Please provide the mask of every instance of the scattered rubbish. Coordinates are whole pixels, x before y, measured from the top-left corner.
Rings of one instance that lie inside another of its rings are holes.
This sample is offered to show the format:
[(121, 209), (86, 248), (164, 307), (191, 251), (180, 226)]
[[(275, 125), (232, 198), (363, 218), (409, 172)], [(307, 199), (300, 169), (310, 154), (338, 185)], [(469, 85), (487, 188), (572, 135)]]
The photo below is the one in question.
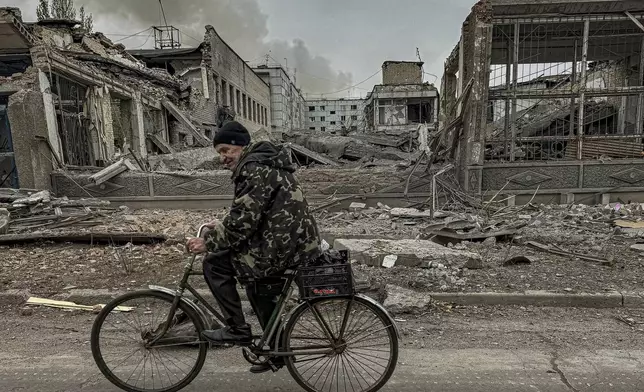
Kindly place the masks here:
[[(25, 303), (29, 305), (45, 306), (48, 307), (75, 310), (83, 310), (95, 312), (97, 308), (101, 309), (106, 305), (102, 304), (92, 306), (84, 305), (80, 305), (73, 302), (52, 300), (42, 298), (32, 297)], [(118, 306), (113, 310), (120, 312), (131, 312), (135, 308), (131, 307)]]
[(555, 246), (550, 246), (542, 244), (532, 241), (525, 243), (529, 246), (535, 249), (557, 255), (562, 256), (566, 256), (599, 263), (605, 265), (612, 265), (613, 261), (608, 259), (598, 258), (574, 252), (565, 251)]
[(151, 244), (163, 242), (168, 238), (164, 235), (160, 234), (135, 232), (130, 233), (116, 232), (110, 233), (84, 232), (78, 233), (44, 233), (12, 234), (0, 235), (0, 245), (10, 245), (41, 242), (75, 243), (94, 244), (125, 245), (129, 243), (134, 244)]

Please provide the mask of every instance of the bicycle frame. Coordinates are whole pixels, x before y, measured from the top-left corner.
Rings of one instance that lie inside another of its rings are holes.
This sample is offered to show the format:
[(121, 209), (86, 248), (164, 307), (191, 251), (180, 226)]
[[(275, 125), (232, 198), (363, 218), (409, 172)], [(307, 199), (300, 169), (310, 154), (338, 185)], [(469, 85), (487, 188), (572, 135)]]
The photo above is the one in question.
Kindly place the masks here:
[[(341, 343), (352, 306), (354, 297), (360, 297), (377, 304), (376, 302), (359, 294), (334, 298), (348, 300), (343, 321), (340, 332), (340, 336), (336, 337), (332, 334), (331, 329), (311, 300), (304, 300), (286, 315), (285, 309), (288, 302), (292, 297), (293, 293), (292, 285), (296, 276), (296, 270), (287, 270), (284, 274), (285, 283), (276, 307), (258, 343), (253, 345), (249, 348), (251, 353), (257, 356), (286, 357), (297, 355), (329, 355), (347, 344)], [(279, 350), (279, 339), (274, 339), (275, 335), (281, 333), (286, 322), (296, 310), (303, 306), (308, 306), (311, 310), (329, 340), (330, 346), (310, 346), (306, 348), (286, 352)], [(168, 331), (180, 302), (183, 301), (192, 307), (196, 307), (199, 313), (204, 314), (197, 305), (202, 305), (216, 318), (225, 325), (225, 318), (202, 296), (189, 283), (189, 277), (194, 276), (203, 276), (203, 272), (193, 270), (197, 255), (193, 255), (184, 268), (184, 274), (178, 286), (176, 291), (157, 286), (148, 286), (152, 289), (174, 295), (174, 299), (163, 330), (147, 345), (152, 346), (162, 338)], [(196, 298), (196, 302), (189, 301), (183, 296), (186, 290)], [(396, 334), (400, 336), (397, 326), (393, 319), (389, 316), (391, 324), (395, 329)], [(199, 229), (197, 236), (201, 237), (206, 226), (202, 225)], [(266, 342), (274, 341), (274, 347), (265, 349)], [(206, 341), (198, 341), (202, 343)]]

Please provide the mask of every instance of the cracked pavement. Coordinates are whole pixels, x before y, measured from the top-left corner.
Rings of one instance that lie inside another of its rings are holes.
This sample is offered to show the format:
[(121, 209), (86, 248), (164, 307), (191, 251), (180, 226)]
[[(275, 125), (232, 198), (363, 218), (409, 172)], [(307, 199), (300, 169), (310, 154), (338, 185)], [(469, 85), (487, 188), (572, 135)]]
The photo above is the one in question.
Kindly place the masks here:
[[(511, 392), (630, 391), (644, 390), (644, 353), (643, 330), (628, 326), (614, 318), (623, 310), (499, 307), (466, 307), (446, 313), (436, 311), (422, 317), (398, 316), (403, 336), (398, 367), (393, 377), (383, 391)], [(94, 315), (86, 312), (41, 308), (34, 308), (31, 316), (22, 316), (17, 307), (2, 307), (0, 311), (0, 390), (4, 392), (73, 392), (80, 391), (105, 392), (118, 391), (98, 371), (91, 357), (88, 339)], [(251, 375), (238, 349), (209, 351), (205, 367), (196, 380), (184, 391), (225, 390), (284, 391), (301, 391), (285, 369), (275, 374)], [(638, 317), (639, 309), (628, 316)]]

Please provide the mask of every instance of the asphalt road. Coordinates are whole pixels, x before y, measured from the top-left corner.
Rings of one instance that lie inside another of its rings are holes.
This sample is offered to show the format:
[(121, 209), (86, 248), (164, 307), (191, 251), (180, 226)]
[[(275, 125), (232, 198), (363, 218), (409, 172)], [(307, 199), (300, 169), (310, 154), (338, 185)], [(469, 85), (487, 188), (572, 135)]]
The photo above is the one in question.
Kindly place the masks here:
[[(644, 391), (644, 332), (639, 327), (639, 313), (623, 314), (624, 310), (555, 309), (551, 308), (466, 308), (446, 313), (438, 312), (414, 318), (407, 317), (399, 322), (404, 334), (399, 363), (394, 377), (382, 391), (457, 391), (461, 392), (510, 391)], [(29, 316), (22, 316), (17, 308), (0, 308), (0, 392), (24, 391), (35, 392), (82, 391), (103, 392), (118, 391), (100, 375), (91, 357), (88, 340), (93, 314), (38, 308)], [(241, 357), (239, 349), (210, 351), (203, 371), (185, 391), (301, 391), (285, 369), (275, 374), (255, 375), (248, 373), (248, 365)], [(615, 315), (633, 319), (633, 327), (616, 320)]]

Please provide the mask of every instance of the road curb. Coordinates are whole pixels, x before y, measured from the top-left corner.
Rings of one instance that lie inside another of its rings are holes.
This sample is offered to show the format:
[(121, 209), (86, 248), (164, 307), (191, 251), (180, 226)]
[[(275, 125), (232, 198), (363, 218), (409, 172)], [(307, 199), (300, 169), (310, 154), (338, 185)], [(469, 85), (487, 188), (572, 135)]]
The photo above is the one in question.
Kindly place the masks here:
[[(624, 292), (588, 293), (562, 293), (547, 291), (528, 291), (524, 292), (491, 292), (469, 293), (449, 293), (445, 292), (427, 293), (427, 295), (438, 301), (467, 306), (526, 306), (559, 307), (604, 308), (644, 308), (644, 292)], [(74, 289), (67, 292), (51, 296), (52, 299), (70, 301), (82, 304), (105, 304), (120, 295), (132, 291), (115, 291), (104, 289)], [(0, 305), (22, 305), (32, 295), (26, 290), (9, 290), (0, 293)], [(208, 300), (212, 300), (212, 295), (208, 289), (198, 289), (197, 291)], [(240, 290), (240, 296), (243, 302), (248, 302), (245, 290)]]
[[(527, 291), (525, 292), (513, 292), (509, 293), (495, 292), (465, 293), (430, 293), (433, 299), (440, 301), (461, 305), (468, 305), (472, 306), (479, 305), (503, 305), (508, 306), (512, 305), (554, 307), (610, 308), (624, 307), (624, 296), (619, 292), (597, 293), (561, 293), (546, 291)], [(632, 299), (629, 303), (630, 307), (644, 307), (644, 297), (638, 297), (640, 301), (637, 301), (634, 293)]]

